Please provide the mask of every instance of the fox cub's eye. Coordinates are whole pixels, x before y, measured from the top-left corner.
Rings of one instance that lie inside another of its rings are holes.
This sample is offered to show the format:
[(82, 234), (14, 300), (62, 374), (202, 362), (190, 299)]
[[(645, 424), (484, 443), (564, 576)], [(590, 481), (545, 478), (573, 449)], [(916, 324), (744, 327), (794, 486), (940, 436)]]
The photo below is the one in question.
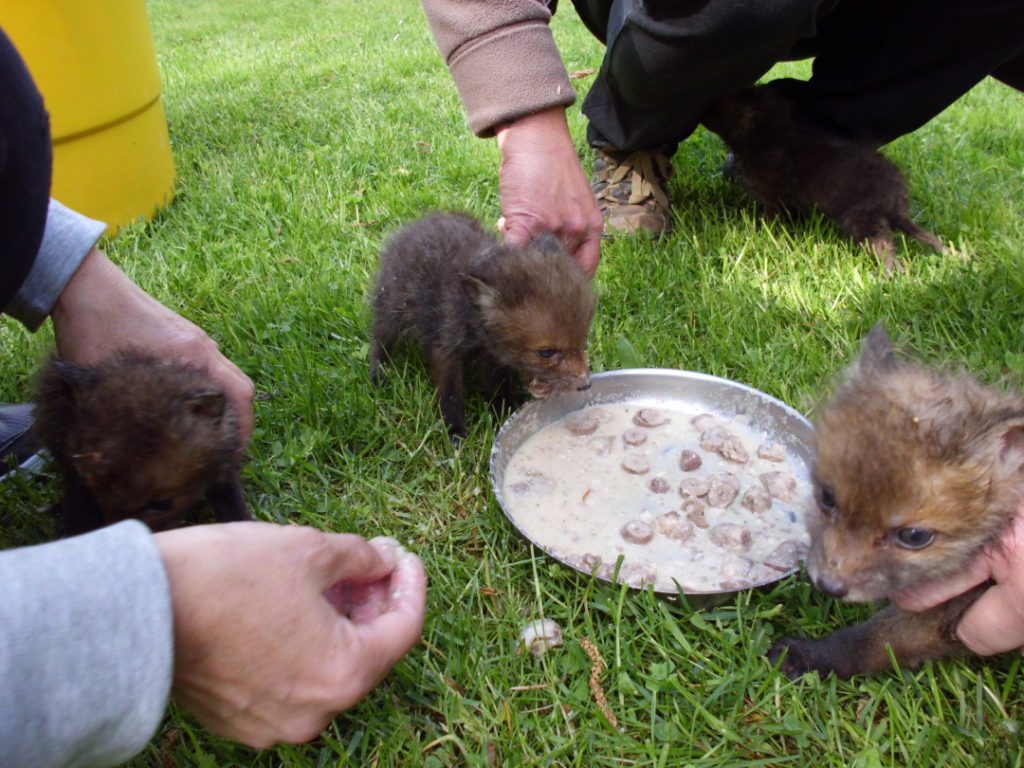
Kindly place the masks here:
[(537, 350), (537, 354), (542, 358), (549, 359), (553, 357), (557, 354), (558, 350), (554, 348), (542, 348)]
[(930, 545), (933, 541), (935, 536), (933, 532), (927, 529), (909, 527), (900, 529), (896, 533), (896, 540), (899, 546), (907, 549), (916, 550), (922, 549)]
[(146, 508), (150, 511), (157, 512), (163, 512), (171, 510), (173, 506), (174, 500), (171, 496), (163, 499), (156, 500), (149, 503)]
[(815, 498), (820, 510), (832, 518), (836, 512), (836, 501), (834, 493), (830, 487), (820, 483), (815, 483)]

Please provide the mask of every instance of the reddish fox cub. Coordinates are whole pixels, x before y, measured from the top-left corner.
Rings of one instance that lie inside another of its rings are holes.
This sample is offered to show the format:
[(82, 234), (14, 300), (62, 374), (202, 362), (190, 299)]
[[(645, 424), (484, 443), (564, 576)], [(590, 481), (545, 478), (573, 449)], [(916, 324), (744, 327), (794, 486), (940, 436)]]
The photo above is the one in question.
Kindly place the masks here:
[[(812, 530), (812, 544), (806, 567), (816, 587), (833, 596), (856, 602), (876, 601), (904, 588), (955, 574), (987, 546), (995, 546), (1015, 516), (1024, 488), (1024, 397), (985, 387), (970, 377), (948, 375), (898, 359), (881, 323), (867, 336), (859, 359), (817, 420), (817, 458), (813, 476), (817, 506), (821, 513), (820, 530)], [(773, 659), (785, 652), (782, 670), (792, 676), (811, 670), (847, 677), (890, 669), (889, 651), (900, 666), (913, 667), (923, 661), (967, 651), (954, 634), (961, 616), (989, 585), (984, 584), (929, 610), (911, 614), (891, 605), (863, 623), (840, 630), (820, 640), (784, 638), (770, 651)]]

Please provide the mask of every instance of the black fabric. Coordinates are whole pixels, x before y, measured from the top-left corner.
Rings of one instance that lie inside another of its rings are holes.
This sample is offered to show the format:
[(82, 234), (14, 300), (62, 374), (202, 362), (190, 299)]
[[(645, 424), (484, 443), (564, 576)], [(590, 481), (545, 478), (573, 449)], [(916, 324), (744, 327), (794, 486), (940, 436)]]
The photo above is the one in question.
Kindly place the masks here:
[(803, 104), (807, 118), (855, 138), (881, 144), (912, 131), (935, 116), (990, 73), (1019, 89), (1024, 83), (1024, 3), (1020, 0), (803, 0), (764, 0), (754, 3), (723, 0), (573, 0), (584, 25), (608, 46), (602, 66), (582, 109), (590, 121), (588, 136), (591, 144), (629, 150), (653, 147), (672, 149), (693, 131), (707, 102), (754, 83), (779, 61), (814, 56), (813, 75), (808, 82), (785, 80), (785, 88)]
[(48, 116), (40, 96), (23, 61), (5, 34), (0, 29), (0, 311), (17, 292), (34, 263), (44, 232), (51, 183), (52, 155)]
[(1021, 55), (1001, 66), (991, 74), (992, 76), (1020, 91), (1024, 92), (1024, 55)]
[(708, 100), (753, 83), (788, 53), (799, 40), (815, 35), (819, 6), (828, 0), (761, 0), (755, 3), (742, 3), (731, 0), (682, 0), (678, 2), (630, 0), (576, 0), (577, 11), (590, 31), (603, 29), (607, 50), (600, 72), (583, 104), (583, 111), (590, 121), (588, 137), (591, 144), (629, 150), (657, 146), (667, 150), (692, 132)]
[(845, 135), (877, 145), (885, 144), (924, 125), (990, 74), (997, 74), (1004, 66), (1007, 77), (1021, 84), (1019, 60), (1015, 71), (1012, 63), (1024, 54), (1024, 2), (1017, 0), (847, 0), (821, 22), (817, 36), (795, 52), (815, 55), (811, 78), (806, 82), (786, 81), (787, 90), (813, 114)]

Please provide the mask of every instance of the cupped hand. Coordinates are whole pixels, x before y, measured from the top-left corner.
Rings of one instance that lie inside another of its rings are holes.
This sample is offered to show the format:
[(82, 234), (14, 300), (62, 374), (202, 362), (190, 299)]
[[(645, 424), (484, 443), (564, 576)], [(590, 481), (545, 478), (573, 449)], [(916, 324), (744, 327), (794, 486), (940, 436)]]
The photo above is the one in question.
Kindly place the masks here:
[(159, 357), (197, 365), (223, 386), (226, 394), (235, 407), (243, 446), (248, 442), (253, 426), (253, 402), (255, 391), (252, 381), (219, 351), (218, 345), (199, 327), (171, 311), (136, 285), (98, 249), (92, 249), (59, 298), (51, 313), (59, 356), (65, 359), (85, 365), (96, 363), (120, 349), (136, 346)]
[(502, 212), (502, 229), (507, 243), (514, 245), (524, 245), (541, 233), (553, 232), (588, 275), (593, 276), (599, 263), (603, 219), (575, 149), (563, 108), (552, 108), (498, 127), (495, 132), (502, 157), (499, 184)]
[(261, 749), (279, 742), (301, 743), (317, 736), (336, 715), (360, 701), (417, 642), (422, 631), (427, 584), (421, 561), (390, 539), (365, 540), (355, 535), (325, 533), (309, 528), (258, 523), (233, 523), (192, 527), (155, 534), (169, 576), (174, 614), (175, 666), (172, 697), (214, 733)]
[(988, 548), (960, 573), (947, 579), (930, 582), (893, 594), (893, 599), (904, 610), (921, 611), (948, 600), (990, 579), (995, 583), (965, 612), (956, 630), (959, 639), (969, 650), (981, 655), (990, 655), (1016, 649), (1024, 649), (1024, 503), (1017, 516), (998, 544)]

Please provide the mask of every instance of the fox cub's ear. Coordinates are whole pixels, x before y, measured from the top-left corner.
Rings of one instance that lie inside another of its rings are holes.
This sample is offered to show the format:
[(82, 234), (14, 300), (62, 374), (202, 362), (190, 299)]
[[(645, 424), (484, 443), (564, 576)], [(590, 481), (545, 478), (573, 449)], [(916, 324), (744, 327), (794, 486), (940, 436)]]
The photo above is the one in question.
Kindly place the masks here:
[[(996, 425), (990, 430), (988, 439), (995, 441), (996, 454), (1001, 462), (1008, 462), (1017, 467), (1024, 467), (1024, 414), (1017, 414)], [(1024, 491), (1024, 478), (1022, 478), (1019, 485)]]
[(462, 282), (466, 289), (471, 301), (483, 312), (494, 308), (501, 302), (501, 293), (480, 276), (466, 273), (461, 276)]
[(898, 360), (892, 342), (886, 331), (883, 321), (879, 321), (872, 329), (863, 341), (858, 364), (859, 370), (864, 373), (878, 373), (892, 370), (898, 366)]
[(64, 445), (67, 433), (78, 420), (77, 415), (81, 396), (93, 388), (98, 378), (95, 369), (52, 358), (42, 372), (37, 383), (34, 431), (47, 448), (58, 453)]
[(93, 387), (97, 380), (95, 369), (70, 362), (54, 359), (50, 363), (49, 369), (45, 374), (47, 382), (50, 386), (61, 389), (67, 396)]
[(215, 390), (190, 392), (185, 398), (185, 406), (192, 415), (216, 421), (223, 416), (227, 405), (225, 393)]

